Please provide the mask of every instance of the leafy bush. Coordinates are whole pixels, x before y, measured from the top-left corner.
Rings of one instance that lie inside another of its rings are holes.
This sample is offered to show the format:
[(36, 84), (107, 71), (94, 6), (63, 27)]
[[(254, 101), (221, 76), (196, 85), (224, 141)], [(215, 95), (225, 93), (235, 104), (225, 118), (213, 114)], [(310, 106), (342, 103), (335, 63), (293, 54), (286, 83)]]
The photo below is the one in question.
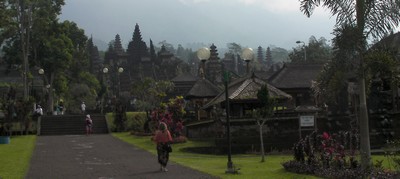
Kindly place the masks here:
[(392, 167), (395, 171), (400, 172), (400, 150), (399, 152), (400, 144), (400, 140), (392, 140), (394, 141), (389, 141), (386, 145), (385, 149), (384, 147), (384, 151), (385, 157), (388, 159), (391, 169)]
[(132, 113), (128, 118), (127, 123), (127, 130), (132, 131), (138, 133), (144, 133), (144, 125), (147, 119), (146, 118), (146, 114), (142, 112), (134, 112), (136, 113)]
[(113, 112), (114, 116), (114, 122), (115, 128), (117, 132), (121, 132), (126, 131), (127, 127), (125, 123), (127, 120), (126, 110), (126, 106), (122, 104), (120, 100), (117, 100), (115, 104), (115, 107)]
[[(143, 126), (146, 120), (146, 114), (143, 112), (127, 112), (127, 121), (123, 124), (127, 126), (124, 127), (124, 131), (131, 131), (132, 134), (140, 133), (144, 133)], [(116, 132), (116, 127), (114, 121), (114, 114), (112, 113), (107, 113), (106, 117), (107, 121), (110, 131), (115, 132)]]
[(96, 105), (96, 100), (97, 94), (95, 90), (91, 89), (88, 85), (84, 84), (80, 84), (74, 83), (75, 84), (70, 84), (69, 87), (68, 96), (66, 96), (65, 105), (65, 106), (69, 113), (77, 114), (81, 113), (81, 109), (80, 108), (82, 101), (84, 101), (87, 107), (87, 110), (92, 109), (94, 109)]
[(158, 124), (162, 122), (166, 123), (170, 132), (173, 137), (173, 138), (178, 137), (181, 135), (184, 127), (183, 124), (183, 117), (185, 113), (184, 106), (184, 100), (182, 96), (178, 96), (175, 98), (171, 98), (167, 104), (163, 103), (157, 108), (154, 109), (151, 113), (151, 117), (152, 121)]
[(394, 178), (398, 176), (397, 173), (384, 170), (381, 164), (378, 163), (377, 165), (370, 169), (362, 170), (355, 158), (359, 141), (357, 132), (355, 130), (348, 132), (340, 132), (337, 134), (330, 135), (325, 132), (322, 135), (318, 135), (314, 132), (297, 143), (293, 146), (294, 160), (286, 162), (282, 164), (286, 170), (297, 173), (312, 174), (326, 178), (369, 178), (367, 177), (376, 178)]
[(317, 166), (309, 165), (305, 164), (302, 162), (294, 160), (290, 161), (289, 161), (282, 164), (284, 168), (288, 171), (301, 174), (314, 174), (316, 169), (318, 168)]

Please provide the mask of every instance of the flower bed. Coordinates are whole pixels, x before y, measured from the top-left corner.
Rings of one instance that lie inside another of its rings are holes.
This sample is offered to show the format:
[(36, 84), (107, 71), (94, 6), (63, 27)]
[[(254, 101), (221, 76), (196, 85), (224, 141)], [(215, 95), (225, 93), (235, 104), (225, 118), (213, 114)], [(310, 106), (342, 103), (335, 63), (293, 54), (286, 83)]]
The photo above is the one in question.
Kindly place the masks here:
[(397, 172), (395, 172), (383, 169), (381, 162), (371, 168), (365, 170), (361, 169), (359, 163), (356, 159), (358, 149), (359, 137), (355, 130), (348, 132), (341, 132), (337, 134), (330, 135), (325, 132), (321, 135), (317, 135), (315, 132), (296, 143), (293, 148), (294, 156), (294, 160), (286, 162), (282, 164), (285, 169), (292, 172), (303, 174), (310, 174), (325, 178), (399, 178), (400, 176)]

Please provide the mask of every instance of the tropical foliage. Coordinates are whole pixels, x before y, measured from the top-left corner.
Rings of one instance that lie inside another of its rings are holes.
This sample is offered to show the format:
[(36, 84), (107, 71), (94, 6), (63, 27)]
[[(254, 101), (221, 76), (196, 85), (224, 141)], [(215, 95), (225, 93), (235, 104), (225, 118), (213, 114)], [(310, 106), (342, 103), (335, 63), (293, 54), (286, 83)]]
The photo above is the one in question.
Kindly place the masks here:
[(262, 159), (261, 157), (261, 162), (265, 162), (265, 154), (263, 140), (263, 126), (268, 119), (269, 118), (274, 115), (273, 114), (275, 105), (275, 99), (271, 97), (270, 98), (269, 91), (267, 85), (268, 84), (262, 85), (257, 94), (257, 98), (262, 106), (259, 109), (255, 110), (255, 115), (257, 119), (257, 124), (259, 127), (260, 142), (261, 150), (260, 148)]
[(172, 91), (174, 86), (172, 82), (168, 81), (157, 81), (152, 78), (145, 78), (144, 80), (134, 83), (131, 90), (131, 94), (136, 97), (136, 108), (137, 110), (146, 111), (152, 110), (154, 108), (158, 107), (165, 98), (167, 95), (167, 93)]
[(377, 166), (366, 169), (361, 168), (357, 159), (359, 144), (359, 136), (356, 130), (351, 130), (353, 131), (340, 132), (336, 134), (330, 134), (326, 132), (322, 134), (318, 134), (315, 132), (307, 136), (294, 145), (293, 152), (294, 160), (283, 163), (283, 166), (286, 170), (303, 174), (311, 174), (326, 178), (369, 178), (367, 177), (376, 178), (395, 178), (399, 175), (396, 173), (384, 170), (382, 166)]
[(163, 103), (157, 108), (151, 111), (151, 118), (154, 125), (152, 126), (154, 126), (153, 130), (156, 130), (155, 126), (158, 126), (159, 123), (162, 122), (166, 123), (173, 137), (176, 138), (180, 137), (182, 135), (183, 127), (183, 117), (185, 113), (184, 107), (185, 103), (185, 102), (182, 96), (178, 96), (175, 98), (170, 99), (168, 103)]
[[(47, 99), (37, 99), (37, 102), (42, 101), (48, 101), (49, 106), (43, 106), (50, 111), (53, 109), (54, 98), (64, 98), (66, 105), (76, 103), (67, 101), (82, 100), (69, 95), (68, 86), (75, 83), (87, 84), (91, 91), (95, 93), (98, 88), (97, 80), (92, 74), (82, 74), (83, 71), (89, 71), (89, 64), (88, 54), (86, 46), (88, 39), (82, 30), (74, 22), (66, 21), (60, 22), (58, 16), (61, 12), (61, 8), (64, 4), (64, 0), (49, 1), (43, 0), (33, 1), (25, 0), (17, 1), (11, 0), (1, 1), (0, 16), (6, 20), (0, 23), (1, 29), (0, 40), (4, 54), (4, 59), (9, 69), (13, 68), (18, 70), (23, 74), (30, 74), (37, 73), (37, 69), (43, 69), (43, 84), (49, 86), (48, 90), (51, 95), (46, 95)], [(24, 78), (24, 96), (28, 84), (27, 80), (28, 76)]]
[(322, 63), (326, 62), (332, 58), (332, 51), (331, 47), (327, 44), (327, 40), (326, 39), (322, 37), (320, 39), (316, 39), (313, 35), (309, 39), (308, 45), (304, 44), (303, 45), (296, 48), (293, 48), (293, 50), (289, 55), (291, 62), (298, 63), (304, 63), (306, 59), (307, 64), (308, 63)]
[(359, 62), (357, 66), (361, 70), (358, 76), (360, 109), (360, 120), (361, 148), (362, 168), (365, 169), (370, 167), (370, 150), (369, 135), (368, 112), (366, 102), (366, 88), (364, 72), (365, 60), (363, 56), (367, 50), (367, 38), (371, 37), (376, 38), (384, 37), (387, 33), (391, 31), (400, 24), (400, 1), (396, 0), (388, 2), (386, 1), (354, 0), (339, 0), (335, 1), (327, 0), (300, 0), (301, 4), (300, 9), (306, 16), (310, 17), (314, 9), (319, 6), (329, 9), (332, 15), (336, 17), (336, 28), (349, 29), (354, 32), (351, 38), (347, 39), (349, 43), (355, 47), (350, 56)]

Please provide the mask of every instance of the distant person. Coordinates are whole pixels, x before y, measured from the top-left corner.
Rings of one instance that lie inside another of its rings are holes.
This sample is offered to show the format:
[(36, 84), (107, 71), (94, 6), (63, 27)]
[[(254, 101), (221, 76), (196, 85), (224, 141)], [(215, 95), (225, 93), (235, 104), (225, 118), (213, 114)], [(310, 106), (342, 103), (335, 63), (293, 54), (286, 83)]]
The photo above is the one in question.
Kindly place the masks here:
[(60, 111), (58, 105), (56, 105), (54, 106), (53, 115), (59, 115), (60, 113)]
[(82, 102), (81, 105), (81, 110), (82, 114), (85, 114), (86, 107), (85, 102)]
[(157, 146), (158, 161), (161, 166), (160, 170), (166, 172), (168, 171), (166, 167), (169, 159), (169, 154), (172, 150), (171, 146), (172, 138), (167, 126), (164, 122), (161, 122), (159, 126), (159, 130), (156, 133), (154, 137), (154, 141), (156, 142)]
[(43, 115), (43, 110), (41, 106), (42, 105), (37, 105), (36, 109), (34, 110), (33, 115), (34, 119), (38, 119), (37, 118)]
[(89, 114), (86, 115), (85, 123), (86, 131), (86, 135), (88, 135), (92, 134), (93, 130), (92, 132), (93, 122)]
[(41, 106), (42, 105), (37, 105), (35, 110), (33, 112), (32, 119), (36, 121), (37, 121), (37, 135), (40, 135), (41, 127), (41, 122), (40, 118), (43, 114), (43, 110)]
[(60, 100), (59, 105), (60, 115), (64, 115), (64, 109), (65, 111), (64, 105), (62, 100)]

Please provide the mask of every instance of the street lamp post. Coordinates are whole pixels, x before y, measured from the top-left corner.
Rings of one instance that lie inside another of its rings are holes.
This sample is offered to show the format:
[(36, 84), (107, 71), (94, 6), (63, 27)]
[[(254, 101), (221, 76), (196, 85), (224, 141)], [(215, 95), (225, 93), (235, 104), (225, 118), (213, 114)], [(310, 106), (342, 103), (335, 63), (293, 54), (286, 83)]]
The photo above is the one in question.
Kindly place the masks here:
[(246, 48), (242, 50), (242, 54), (241, 55), (242, 59), (246, 62), (246, 74), (249, 74), (250, 70), (249, 67), (249, 63), (252, 59), (253, 61), (254, 56), (254, 52), (253, 52), (252, 48)]
[(44, 74), (44, 69), (40, 68), (38, 71), (39, 74), (42, 75)]
[[(44, 81), (44, 75), (43, 77), (44, 73), (44, 69), (40, 68), (38, 71), (38, 73), (41, 77), (42, 76), (43, 85), (42, 86), (41, 92), (40, 101), (42, 101), (44, 97), (43, 95), (44, 91), (43, 89), (44, 83), (45, 79)], [(42, 103), (41, 105), (43, 105)]]
[(210, 50), (208, 48), (204, 47), (202, 48), (201, 48), (197, 51), (197, 55), (198, 59), (202, 62), (201, 77), (204, 78), (205, 76), (205, 63), (210, 57)]
[(108, 68), (106, 67), (105, 66), (102, 70), (103, 74), (103, 78), (102, 76), (103, 81), (103, 85), (105, 84), (106, 89), (104, 93), (102, 94), (101, 105), (101, 114), (103, 114), (104, 108), (104, 96), (107, 95), (108, 97), (108, 85), (106, 79), (106, 75), (108, 72)]
[[(53, 103), (52, 105), (53, 101), (52, 102), (53, 98), (53, 93), (54, 92), (50, 91), (51, 86), (48, 82), (47, 78), (46, 78), (44, 69), (42, 68), (41, 67), (38, 71), (39, 75), (41, 75), (43, 78), (43, 87), (45, 87), (41, 89), (45, 89), (47, 96), (46, 103), (47, 101), (47, 109), (44, 109), (48, 112), (51, 112), (52, 114), (53, 108)], [(42, 93), (42, 97), (44, 93), (44, 91), (43, 90)]]
[[(111, 97), (116, 97), (118, 100), (120, 96), (120, 74), (124, 72), (124, 68), (122, 67), (111, 68), (111, 72), (109, 68), (105, 67), (102, 69), (103, 75), (103, 83), (104, 83), (106, 87), (106, 91), (105, 94), (103, 94), (101, 103), (101, 112), (103, 112), (104, 106), (104, 95), (106, 95), (108, 99), (111, 95)], [(111, 81), (107, 80), (107, 77), (106, 77), (109, 72), (111, 73), (109, 74), (113, 77)], [(109, 83), (110, 81), (112, 86), (110, 86), (112, 92), (109, 95)]]
[(228, 157), (227, 168), (226, 173), (237, 173), (233, 167), (233, 163), (231, 157), (231, 147), (230, 128), (230, 106), (228, 90), (228, 86), (230, 75), (231, 74), (227, 71), (224, 72), (224, 77), (225, 95), (225, 100), (226, 98), (225, 105), (226, 119), (227, 133), (228, 151)]
[(118, 72), (117, 76), (118, 80), (117, 78), (118, 82), (118, 84), (117, 89), (118, 87), (117, 92), (117, 97), (119, 100), (120, 94), (120, 75), (124, 70), (121, 66), (120, 68), (119, 66), (118, 70), (117, 74)]
[(298, 44), (302, 43), (303, 44), (304, 56), (304, 62), (308, 61), (307, 60), (306, 55), (306, 47), (304, 42), (302, 41), (296, 41), (297, 45)]

